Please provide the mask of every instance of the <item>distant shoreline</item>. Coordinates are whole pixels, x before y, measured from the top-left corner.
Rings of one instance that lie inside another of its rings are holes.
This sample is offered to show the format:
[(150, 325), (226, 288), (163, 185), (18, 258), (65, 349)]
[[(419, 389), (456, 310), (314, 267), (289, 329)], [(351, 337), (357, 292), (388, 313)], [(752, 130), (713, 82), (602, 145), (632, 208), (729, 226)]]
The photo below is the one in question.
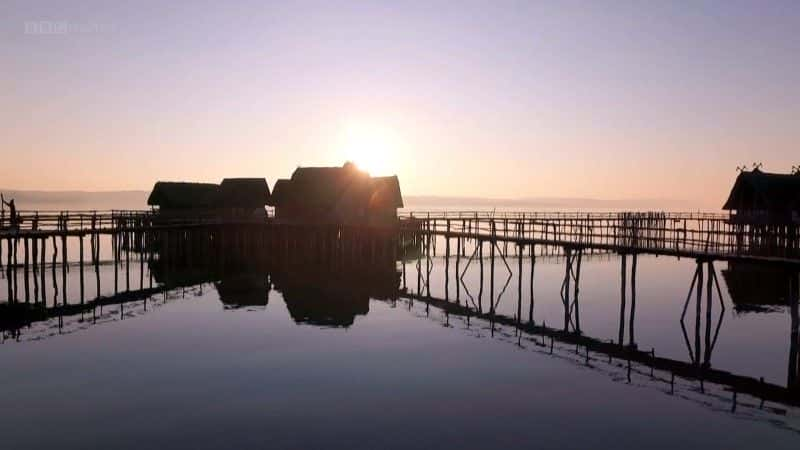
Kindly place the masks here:
[[(598, 210), (647, 210), (695, 211), (700, 210), (713, 211), (719, 209), (684, 200), (651, 198), (633, 199), (602, 199), (567, 197), (491, 198), (425, 195), (404, 195), (405, 209), (470, 209), (489, 210), (493, 209)], [(61, 191), (0, 189), (6, 197), (14, 198), (20, 210), (45, 209), (148, 209), (146, 202), (150, 191), (139, 190), (97, 191), (66, 190)]]

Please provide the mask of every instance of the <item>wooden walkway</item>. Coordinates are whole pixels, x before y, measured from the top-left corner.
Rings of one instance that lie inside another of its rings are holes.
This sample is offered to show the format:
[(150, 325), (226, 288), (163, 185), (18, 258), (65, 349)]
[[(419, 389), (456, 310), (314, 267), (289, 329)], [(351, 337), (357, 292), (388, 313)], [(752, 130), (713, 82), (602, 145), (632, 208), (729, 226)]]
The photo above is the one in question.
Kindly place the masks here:
[(402, 214), (400, 219), (401, 230), (408, 234), (439, 236), (450, 239), (497, 243), (509, 243), (519, 247), (548, 246), (574, 251), (591, 250), (616, 252), (622, 254), (648, 254), (692, 258), (704, 260), (728, 260), (767, 263), (800, 264), (800, 225), (778, 226), (732, 224), (727, 215), (704, 213), (629, 212), (611, 213), (562, 213), (556, 212), (536, 213), (436, 212)]

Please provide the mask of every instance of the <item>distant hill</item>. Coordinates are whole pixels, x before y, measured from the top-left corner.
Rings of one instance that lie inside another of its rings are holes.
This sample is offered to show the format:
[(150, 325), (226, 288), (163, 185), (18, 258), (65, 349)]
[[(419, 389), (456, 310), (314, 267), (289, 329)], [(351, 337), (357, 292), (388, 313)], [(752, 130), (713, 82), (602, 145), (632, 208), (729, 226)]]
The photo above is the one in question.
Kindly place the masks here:
[[(404, 195), (405, 209), (440, 209), (489, 210), (494, 209), (559, 210), (653, 210), (690, 211), (703, 209), (703, 205), (675, 199), (620, 199), (616, 200), (583, 198), (540, 197), (520, 198), (516, 199), (498, 198), (431, 196), (418, 196)], [(150, 191), (45, 191), (1, 190), (7, 198), (14, 198), (20, 210), (98, 210), (121, 209), (147, 209), (146, 201)]]
[(605, 199), (579, 198), (536, 197), (512, 199), (504, 198), (456, 197), (430, 196), (404, 196), (405, 209), (458, 209), (487, 209), (566, 210), (603, 210), (607, 211), (620, 210), (646, 210), (689, 211), (703, 209), (704, 205), (689, 201), (673, 199), (617, 199), (613, 200)]
[(149, 192), (145, 191), (34, 191), (4, 189), (0, 190), (7, 199), (14, 198), (18, 209), (23, 210), (96, 210), (123, 209), (147, 209), (146, 203)]

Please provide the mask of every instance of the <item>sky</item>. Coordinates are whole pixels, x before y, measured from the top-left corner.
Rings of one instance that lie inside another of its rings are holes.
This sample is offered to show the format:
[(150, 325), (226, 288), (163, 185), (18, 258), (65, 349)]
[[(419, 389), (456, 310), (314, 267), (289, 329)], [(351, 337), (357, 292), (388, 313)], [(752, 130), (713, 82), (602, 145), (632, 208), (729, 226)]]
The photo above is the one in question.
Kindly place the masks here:
[(299, 166), (338, 165), (351, 158), (375, 174), (397, 173), (405, 194), (494, 197), (576, 197), (606, 199), (664, 198), (692, 200), (710, 208), (722, 204), (740, 165), (761, 162), (767, 171), (787, 172), (800, 161), (800, 2), (478, 1), (232, 2), (49, 2), (0, 0), (0, 188), (89, 190), (149, 189), (156, 180), (218, 181), (227, 176), (266, 176), (270, 185)]

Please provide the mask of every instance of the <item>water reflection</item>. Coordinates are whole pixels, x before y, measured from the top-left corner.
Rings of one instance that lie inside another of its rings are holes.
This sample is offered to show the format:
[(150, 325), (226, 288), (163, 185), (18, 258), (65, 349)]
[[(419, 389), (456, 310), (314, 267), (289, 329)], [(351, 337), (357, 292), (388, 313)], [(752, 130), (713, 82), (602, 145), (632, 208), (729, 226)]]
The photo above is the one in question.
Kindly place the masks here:
[(791, 286), (792, 280), (797, 278), (797, 270), (783, 266), (756, 264), (744, 262), (727, 262), (727, 268), (721, 271), (731, 299), (737, 312), (764, 312), (781, 311), (780, 307), (789, 305), (791, 296)]
[(256, 272), (252, 273), (226, 274), (218, 281), (214, 283), (220, 299), (226, 309), (231, 309), (261, 307), (266, 307), (269, 301), (269, 296), (271, 289), (271, 285), (268, 275)]
[(369, 312), (370, 299), (391, 299), (397, 297), (399, 278), (397, 270), (392, 267), (386, 266), (383, 271), (369, 270), (326, 270), (319, 268), (300, 271), (280, 271), (273, 273), (273, 281), (276, 289), (281, 293), (291, 317), (296, 323), (327, 327), (350, 327), (354, 323), (356, 316), (365, 315)]
[[(722, 277), (737, 311), (770, 311), (774, 309), (739, 309), (741, 305), (768, 305), (787, 309), (791, 320), (788, 346), (789, 356), (785, 387), (711, 367), (711, 357), (724, 320), (724, 303), (716, 313), (717, 298), (723, 300), (713, 266), (698, 265), (684, 307), (691, 305), (686, 321), (674, 321), (674, 330), (683, 332), (689, 352), (687, 360), (671, 358), (640, 350), (634, 337), (634, 323), (640, 332), (653, 324), (637, 322), (636, 258), (630, 260), (630, 267), (621, 262), (623, 276), (620, 288), (619, 339), (615, 343), (580, 329), (579, 310), (591, 293), (584, 289), (579, 303), (580, 260), (568, 257), (552, 262), (565, 272), (560, 294), (566, 313), (563, 328), (524, 320), (527, 299), (522, 293), (522, 262), (496, 248), (485, 250), (503, 255), (497, 264), (499, 275), (496, 281), (492, 270), (487, 277), (488, 288), (483, 291), (483, 279), (477, 289), (466, 276), (470, 260), (450, 277), (459, 276), (454, 298), (436, 298), (430, 288), (435, 262), (423, 253), (424, 262), (401, 267), (388, 255), (366, 261), (351, 257), (346, 262), (324, 258), (303, 264), (278, 264), (268, 261), (250, 266), (234, 265), (229, 257), (226, 264), (163, 264), (157, 259), (148, 262), (146, 283), (133, 283), (130, 291), (107, 295), (82, 303), (57, 302), (54, 307), (21, 303), (0, 305), (0, 327), (8, 337), (18, 340), (23, 333), (39, 339), (56, 336), (92, 325), (137, 316), (175, 299), (199, 296), (212, 285), (224, 310), (272, 308), (269, 297), (279, 294), (293, 322), (311, 327), (342, 328), (357, 326), (358, 320), (370, 314), (371, 301), (380, 300), (392, 305), (403, 301), (412, 309), (423, 304), (425, 317), (440, 316), (448, 328), (459, 322), (474, 335), (506, 341), (517, 346), (569, 360), (623, 382), (650, 387), (702, 403), (713, 399), (717, 409), (763, 408), (765, 401), (791, 406), (800, 404), (798, 335), (797, 272), (729, 265)], [(417, 281), (417, 293), (402, 288), (401, 278), (407, 269)], [(766, 405), (771, 414), (785, 414), (786, 409)], [(675, 299), (676, 318), (683, 298)], [(478, 265), (486, 263), (482, 257), (472, 263)], [(67, 294), (64, 288), (56, 297)], [(462, 292), (464, 301), (457, 300)]]

